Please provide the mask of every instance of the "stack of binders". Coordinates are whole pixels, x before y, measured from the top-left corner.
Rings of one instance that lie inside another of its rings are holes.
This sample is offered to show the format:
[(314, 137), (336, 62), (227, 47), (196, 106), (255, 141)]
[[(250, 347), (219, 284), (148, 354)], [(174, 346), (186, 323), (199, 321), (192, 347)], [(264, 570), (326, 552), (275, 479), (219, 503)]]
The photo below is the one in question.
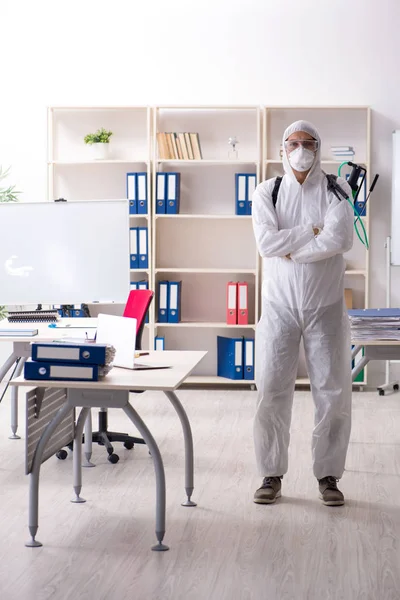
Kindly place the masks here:
[(217, 371), (217, 376), (235, 380), (254, 380), (254, 364), (255, 360), (254, 351), (254, 339), (241, 337), (229, 338), (221, 336), (217, 336), (217, 358), (218, 362)]
[(158, 308), (158, 323), (179, 323), (181, 319), (181, 295), (182, 281), (159, 281)]
[(116, 348), (107, 344), (85, 343), (68, 343), (58, 342), (40, 343), (31, 343), (31, 358), (26, 361), (24, 368), (24, 377), (28, 380), (63, 380), (86, 381), (97, 381), (111, 370)]
[(130, 229), (130, 269), (149, 269), (148, 249), (149, 247), (148, 238), (148, 227), (134, 227)]
[(227, 285), (226, 312), (226, 322), (230, 325), (248, 325), (248, 282), (228, 282)]
[(148, 201), (147, 172), (134, 172), (132, 173), (127, 173), (126, 178), (127, 198), (129, 201), (129, 214), (148, 215)]
[(256, 188), (257, 180), (256, 174), (236, 173), (235, 176), (235, 185), (236, 207), (236, 215), (252, 215), (252, 200), (253, 194)]
[(165, 173), (163, 172), (158, 172), (156, 182), (156, 214), (179, 214), (180, 202), (180, 173), (174, 172)]

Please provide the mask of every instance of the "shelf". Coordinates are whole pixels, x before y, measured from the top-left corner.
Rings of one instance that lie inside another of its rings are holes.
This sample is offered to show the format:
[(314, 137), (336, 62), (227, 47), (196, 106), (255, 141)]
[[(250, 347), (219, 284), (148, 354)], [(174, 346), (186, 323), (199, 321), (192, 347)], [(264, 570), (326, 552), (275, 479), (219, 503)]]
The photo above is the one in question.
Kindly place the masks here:
[(156, 322), (155, 325), (157, 327), (167, 327), (190, 328), (212, 328), (219, 329), (217, 328), (246, 329), (256, 329), (256, 324), (238, 325), (230, 325), (224, 322), (190, 322), (168, 323), (162, 323)]
[(148, 269), (130, 269), (130, 273), (145, 273), (149, 274), (150, 272), (150, 270)]
[(196, 268), (156, 268), (154, 273), (203, 273), (216, 274), (220, 273), (235, 274), (256, 274), (258, 270), (254, 269), (239, 269), (241, 268), (234, 269), (230, 269)]
[(351, 270), (346, 270), (345, 273), (346, 276), (366, 276), (366, 270), (355, 270), (349, 269)]
[(236, 380), (215, 376), (198, 376), (194, 375), (187, 378), (182, 385), (187, 384), (207, 384), (230, 385), (252, 385), (256, 384), (254, 380), (243, 380), (245, 379)]
[[(339, 165), (343, 162), (349, 162), (345, 160), (347, 159), (343, 159), (343, 161), (336, 160), (332, 159), (333, 160), (321, 160), (322, 165), (327, 164), (325, 165), (331, 164), (335, 164)], [(277, 164), (281, 165), (282, 163), (282, 159), (280, 160), (266, 160), (265, 163), (268, 164)], [(361, 165), (365, 165), (367, 163), (364, 161), (356, 161), (357, 164)], [(351, 160), (349, 158), (350, 162), (354, 162), (354, 158), (353, 160)]]
[(228, 220), (232, 219), (237, 220), (251, 220), (253, 216), (249, 215), (221, 214), (155, 214), (155, 219), (223, 219)]
[(134, 218), (139, 219), (137, 218), (147, 219), (145, 220), (149, 219), (149, 215), (147, 214), (129, 214), (129, 218)]
[(247, 164), (257, 165), (259, 161), (253, 160), (208, 160), (204, 159), (198, 160), (167, 159), (156, 159), (156, 162), (161, 164), (165, 163), (172, 164), (180, 164), (187, 165), (191, 164), (198, 165), (213, 165), (217, 166), (219, 165), (223, 166), (241, 165), (249, 165)]
[(66, 165), (70, 166), (77, 165), (88, 165), (111, 164), (132, 164), (143, 163), (148, 164), (150, 161), (146, 159), (136, 159), (128, 160), (124, 159), (122, 160), (118, 159), (112, 160), (114, 159), (106, 160), (96, 160), (92, 160), (82, 161), (49, 161), (47, 165)]

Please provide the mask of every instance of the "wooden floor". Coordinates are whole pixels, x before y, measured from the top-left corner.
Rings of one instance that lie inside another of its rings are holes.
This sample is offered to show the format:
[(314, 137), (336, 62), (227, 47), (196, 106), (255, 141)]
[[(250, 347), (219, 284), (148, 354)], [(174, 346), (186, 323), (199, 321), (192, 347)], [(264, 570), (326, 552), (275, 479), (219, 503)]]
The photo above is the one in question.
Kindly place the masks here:
[[(120, 463), (109, 465), (102, 447), (94, 447), (95, 469), (85, 469), (83, 495), (88, 501), (83, 505), (70, 504), (72, 460), (60, 461), (52, 457), (43, 467), (41, 480), (39, 540), (45, 545), (40, 549), (24, 548), (27, 537), (28, 480), (24, 473), (24, 441), (9, 441), (9, 399), (0, 406), (0, 600), (162, 600), (400, 600), (400, 394), (379, 398), (375, 392), (354, 394), (353, 428), (346, 472), (341, 484), (348, 503), (340, 509), (321, 506), (311, 468), (310, 439), (313, 417), (310, 393), (296, 393), (292, 432), (290, 471), (283, 481), (283, 498), (272, 506), (255, 505), (251, 498), (260, 481), (255, 472), (252, 441), (252, 421), (256, 396), (252, 391), (184, 391), (179, 395), (192, 421), (195, 442), (196, 464), (195, 496), (199, 507), (190, 509), (179, 506), (184, 497), (182, 437), (179, 421), (167, 399), (157, 392), (135, 396), (133, 402), (152, 430), (164, 456), (167, 482), (167, 533), (164, 541), (172, 548), (164, 554), (149, 551), (155, 541), (154, 526), (155, 489), (152, 461), (145, 447), (139, 445), (132, 451), (119, 449)], [(126, 431), (127, 421), (121, 410), (110, 413), (111, 426)], [(24, 437), (23, 401), (20, 405), (21, 433)]]

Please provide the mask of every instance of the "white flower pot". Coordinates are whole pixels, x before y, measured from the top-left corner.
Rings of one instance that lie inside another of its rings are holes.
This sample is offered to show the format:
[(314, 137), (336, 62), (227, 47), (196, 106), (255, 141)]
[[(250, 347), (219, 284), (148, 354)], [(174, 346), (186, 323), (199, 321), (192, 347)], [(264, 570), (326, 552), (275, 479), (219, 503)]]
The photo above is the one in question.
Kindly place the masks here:
[(103, 160), (108, 158), (109, 156), (109, 143), (94, 143), (92, 144), (91, 145), (91, 150), (93, 159), (98, 160)]

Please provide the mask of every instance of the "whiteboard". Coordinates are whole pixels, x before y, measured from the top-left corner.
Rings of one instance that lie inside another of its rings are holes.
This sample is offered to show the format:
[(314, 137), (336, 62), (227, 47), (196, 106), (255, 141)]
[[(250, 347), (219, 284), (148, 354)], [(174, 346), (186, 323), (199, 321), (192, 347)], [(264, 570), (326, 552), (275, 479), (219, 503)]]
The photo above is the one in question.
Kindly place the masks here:
[(127, 200), (107, 201), (22, 203), (0, 203), (0, 305), (51, 304), (68, 304), (89, 303), (95, 301), (112, 301), (125, 303), (129, 293), (130, 283), (129, 228), (129, 209)]
[(400, 266), (400, 237), (399, 233), (400, 217), (400, 130), (393, 131), (393, 157), (392, 180), (392, 197), (391, 220), (391, 265)]

